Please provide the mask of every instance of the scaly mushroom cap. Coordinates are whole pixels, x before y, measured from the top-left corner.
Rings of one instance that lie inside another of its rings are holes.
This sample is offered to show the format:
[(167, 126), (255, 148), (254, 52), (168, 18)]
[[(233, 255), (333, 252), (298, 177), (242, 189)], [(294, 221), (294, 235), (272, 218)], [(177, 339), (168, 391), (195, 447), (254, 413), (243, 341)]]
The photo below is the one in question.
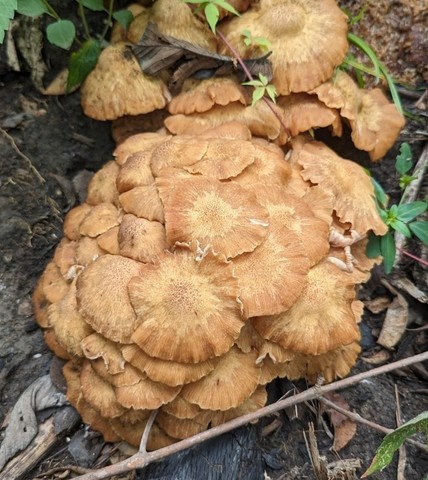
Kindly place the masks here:
[(374, 189), (369, 176), (358, 164), (340, 157), (320, 142), (311, 142), (304, 145), (296, 154), (298, 163), (303, 167), (301, 174), (305, 180), (321, 186), (327, 191), (334, 195), (334, 208), (341, 222), (348, 222), (352, 224), (352, 228), (362, 234), (372, 229), (376, 235), (385, 235), (387, 227), (380, 217), (374, 199)]
[(285, 349), (308, 355), (320, 355), (343, 345), (347, 345), (359, 339), (359, 331), (351, 305), (355, 297), (355, 285), (352, 276), (340, 270), (335, 266), (324, 261), (312, 268), (308, 274), (308, 282), (302, 293), (295, 303), (286, 311), (274, 317), (259, 317), (252, 320), (254, 326), (261, 336), (278, 344)]
[(163, 411), (160, 411), (156, 418), (156, 423), (170, 436), (177, 439), (184, 439), (202, 432), (206, 430), (210, 421), (209, 415), (199, 415), (192, 419), (181, 419), (174, 416)]
[(215, 105), (225, 106), (232, 102), (239, 102), (246, 106), (247, 101), (244, 92), (244, 88), (231, 78), (223, 77), (215, 77), (210, 79), (200, 80), (190, 78), (185, 81), (181, 93), (173, 98), (168, 105), (168, 111), (172, 114), (183, 114), (187, 115), (197, 112), (199, 113), (208, 111)]
[(180, 363), (197, 363), (222, 354), (228, 350), (238, 336), (243, 323), (241, 316), (241, 304), (238, 298), (239, 292), (238, 282), (233, 273), (232, 266), (223, 263), (210, 252), (200, 260), (196, 260), (194, 254), (185, 250), (170, 254), (166, 254), (159, 259), (159, 263), (154, 265), (146, 264), (141, 267), (141, 274), (129, 282), (128, 288), (131, 301), (137, 316), (137, 327), (131, 337), (133, 342), (150, 356)]
[(173, 246), (176, 242), (185, 243), (193, 243), (202, 249), (210, 248), (215, 252), (231, 259), (244, 252), (250, 252), (260, 245), (267, 234), (269, 224), (267, 211), (258, 203), (255, 195), (234, 182), (224, 183), (206, 178), (196, 178), (175, 181), (175, 187), (163, 202), (165, 207), (166, 234), (169, 243)]
[(122, 355), (121, 351), (117, 344), (109, 340), (97, 333), (93, 333), (81, 341), (81, 347), (84, 355), (87, 359), (94, 360), (101, 358), (103, 359), (106, 370), (113, 375), (124, 371), (125, 367), (125, 360)]
[[(147, 419), (132, 424), (127, 421), (122, 419), (122, 417), (118, 417), (110, 420), (110, 424), (112, 429), (120, 438), (136, 448), (140, 446), (142, 436), (146, 428)], [(155, 422), (150, 431), (147, 446), (147, 451), (156, 450), (171, 445), (178, 440), (174, 439), (166, 434)]]
[(181, 391), (181, 396), (186, 400), (206, 410), (220, 410), (222, 411), (237, 407), (250, 397), (257, 388), (260, 375), (260, 367), (256, 365), (255, 361), (257, 356), (256, 352), (244, 353), (234, 346), (228, 352), (221, 356), (214, 370), (200, 380), (184, 386)]
[(87, 77), (81, 88), (81, 102), (85, 115), (98, 120), (112, 120), (125, 115), (134, 115), (148, 113), (154, 110), (164, 108), (169, 98), (169, 94), (162, 80), (157, 78), (145, 75), (141, 70), (139, 64), (125, 43), (118, 43), (107, 47), (102, 51), (95, 68)]
[[(259, 46), (253, 43), (247, 46), (243, 42), (242, 31), (249, 30), (253, 38), (262, 37), (271, 42), (272, 53), (269, 58), (273, 66), (273, 83), (280, 95), (286, 95), (292, 92), (302, 92), (312, 89), (332, 76), (335, 67), (341, 63), (348, 49), (346, 17), (334, 0), (262, 0), (241, 16), (232, 18), (220, 27), (223, 34), (243, 58), (249, 58), (263, 54)], [(226, 53), (227, 46), (220, 47), (221, 53)]]
[(118, 205), (118, 192), (116, 186), (116, 179), (119, 171), (119, 167), (115, 161), (110, 161), (103, 166), (92, 178), (89, 184), (86, 202), (90, 205), (97, 205), (103, 203), (108, 203)]

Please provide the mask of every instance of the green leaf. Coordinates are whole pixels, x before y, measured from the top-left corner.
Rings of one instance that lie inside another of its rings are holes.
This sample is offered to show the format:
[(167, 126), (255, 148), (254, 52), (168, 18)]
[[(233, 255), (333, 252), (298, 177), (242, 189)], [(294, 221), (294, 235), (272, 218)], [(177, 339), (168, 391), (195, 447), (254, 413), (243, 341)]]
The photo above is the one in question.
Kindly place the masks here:
[(252, 81), (243, 82), (242, 85), (247, 86), (260, 87), (264, 87), (261, 81), (259, 80), (250, 80)]
[(376, 454), (370, 466), (362, 476), (363, 479), (370, 475), (385, 468), (392, 461), (395, 451), (397, 451), (407, 438), (419, 432), (423, 432), (428, 436), (428, 411), (426, 411), (400, 426), (392, 432), (386, 435), (376, 452)]
[(376, 258), (380, 256), (381, 256), (380, 240), (381, 238), (380, 236), (376, 236), (373, 232), (370, 231), (368, 237), (368, 242), (366, 248), (366, 253), (369, 258)]
[(70, 48), (73, 43), (76, 33), (74, 24), (68, 20), (59, 20), (47, 26), (46, 31), (47, 37), (50, 43), (66, 50)]
[(396, 250), (394, 238), (389, 231), (387, 234), (381, 237), (380, 242), (380, 246), (381, 254), (383, 257), (385, 274), (389, 274), (391, 272), (394, 264), (396, 254)]
[(402, 175), (399, 180), (399, 185), (402, 190), (404, 190), (411, 182), (417, 178), (416, 176), (406, 175)]
[(408, 225), (413, 234), (426, 245), (428, 245), (428, 221), (416, 221), (414, 222), (413, 222)]
[(118, 10), (114, 12), (113, 11), (112, 17), (117, 21), (118, 21), (122, 28), (127, 29), (132, 21), (134, 17), (130, 11), (126, 9), (121, 9), (123, 10)]
[(219, 18), (219, 11), (217, 6), (212, 3), (208, 3), (204, 8), (205, 16), (210, 27), (214, 34), (216, 33), (216, 26), (218, 22)]
[(390, 222), (390, 227), (399, 232), (403, 234), (405, 237), (410, 238), (411, 236), (411, 232), (408, 227), (403, 221), (396, 219), (395, 219)]
[(276, 103), (277, 92), (275, 86), (273, 85), (267, 85), (266, 90), (267, 93), (273, 103)]
[(417, 201), (397, 206), (396, 215), (398, 219), (404, 222), (408, 222), (411, 221), (419, 215), (425, 212), (428, 208), (428, 204), (424, 201)]
[(95, 11), (103, 11), (104, 9), (104, 5), (103, 0), (76, 0), (77, 2), (82, 4), (82, 5), (90, 10)]
[(23, 15), (32, 17), (41, 15), (45, 13), (49, 13), (49, 9), (43, 0), (18, 0), (17, 5), (17, 12)]
[(223, 0), (212, 0), (213, 3), (224, 9), (237, 16), (240, 16), (239, 12), (230, 4), (227, 1)]
[(260, 86), (255, 88), (252, 95), (252, 106), (253, 106), (261, 99), (262, 99), (265, 93), (265, 87)]
[(400, 154), (397, 156), (395, 166), (396, 169), (399, 174), (402, 175), (406, 174), (412, 167), (412, 154), (410, 146), (408, 143), (405, 142), (400, 145)]
[(93, 39), (88, 39), (83, 44), (78, 51), (72, 53), (69, 60), (69, 72), (67, 80), (67, 92), (84, 81), (88, 74), (92, 71), (96, 64), (101, 51), (101, 41)]
[(4, 39), (5, 33), (9, 28), (10, 20), (14, 18), (15, 12), (17, 9), (17, 0), (0, 0), (0, 11), (2, 12), (0, 15), (0, 45)]
[(387, 195), (380, 184), (371, 176), (370, 175), (371, 181), (374, 187), (376, 200), (378, 201), (380, 207), (384, 209), (387, 207), (388, 203), (388, 197)]

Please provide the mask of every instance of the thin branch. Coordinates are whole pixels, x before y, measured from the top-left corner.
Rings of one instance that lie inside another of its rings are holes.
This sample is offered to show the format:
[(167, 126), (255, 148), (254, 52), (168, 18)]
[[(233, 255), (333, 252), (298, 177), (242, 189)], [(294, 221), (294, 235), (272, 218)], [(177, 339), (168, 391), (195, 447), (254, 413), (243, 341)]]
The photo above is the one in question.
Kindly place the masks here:
[(84, 475), (77, 477), (80, 480), (99, 480), (104, 479), (136, 469), (144, 468), (151, 463), (162, 459), (216, 437), (261, 418), (302, 402), (306, 402), (317, 398), (329, 392), (336, 391), (349, 387), (365, 379), (389, 372), (399, 368), (403, 368), (412, 364), (428, 360), (428, 351), (420, 354), (355, 375), (324, 386), (317, 385), (305, 391), (290, 398), (286, 398), (252, 413), (239, 417), (228, 422), (176, 443), (158, 450), (152, 452), (142, 453), (138, 453), (126, 460)]
[(150, 433), (154, 422), (158, 412), (158, 410), (154, 410), (151, 414), (148, 420), (144, 429), (144, 430), (140, 444), (139, 451), (141, 453), (147, 453), (147, 444)]

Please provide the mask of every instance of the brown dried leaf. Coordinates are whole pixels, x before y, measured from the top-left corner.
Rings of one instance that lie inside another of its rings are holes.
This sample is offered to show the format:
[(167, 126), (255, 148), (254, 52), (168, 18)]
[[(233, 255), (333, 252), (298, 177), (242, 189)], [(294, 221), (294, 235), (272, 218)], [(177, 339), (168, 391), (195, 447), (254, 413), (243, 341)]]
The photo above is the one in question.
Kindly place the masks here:
[(372, 356), (368, 357), (361, 357), (361, 358), (364, 362), (369, 364), (372, 365), (378, 365), (386, 363), (390, 358), (391, 357), (391, 353), (385, 349), (381, 349), (380, 351), (375, 352)]
[[(339, 451), (346, 446), (356, 433), (357, 427), (356, 423), (349, 419), (349, 418), (333, 409), (327, 409), (326, 412), (330, 417), (330, 421), (334, 428), (334, 441), (333, 448), (335, 451)], [(337, 393), (333, 392), (325, 395), (325, 397), (343, 409), (349, 410), (349, 405), (344, 398), (344, 397)]]
[(408, 321), (408, 305), (403, 296), (397, 293), (397, 295), (393, 300), (387, 311), (381, 332), (377, 341), (377, 343), (388, 349), (391, 349), (398, 344), (406, 330), (406, 328)]
[(390, 306), (391, 302), (390, 298), (389, 298), (385, 296), (381, 296), (371, 300), (364, 301), (365, 306), (370, 312), (374, 314), (378, 314), (382, 312), (388, 308)]

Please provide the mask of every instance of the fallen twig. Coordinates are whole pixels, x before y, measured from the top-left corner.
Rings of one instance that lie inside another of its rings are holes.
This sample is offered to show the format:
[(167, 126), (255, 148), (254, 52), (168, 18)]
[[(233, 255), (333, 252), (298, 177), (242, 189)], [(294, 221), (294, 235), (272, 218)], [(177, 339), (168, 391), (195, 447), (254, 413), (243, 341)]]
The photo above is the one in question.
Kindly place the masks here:
[(257, 411), (240, 417), (164, 448), (150, 452), (139, 452), (128, 459), (81, 476), (77, 477), (80, 480), (99, 480), (134, 470), (143, 468), (153, 462), (158, 461), (176, 453), (192, 447), (213, 438), (271, 414), (302, 402), (306, 402), (320, 397), (326, 393), (343, 389), (353, 385), (365, 379), (369, 378), (392, 371), (398, 368), (402, 368), (412, 364), (428, 360), (428, 351), (420, 354), (355, 375), (324, 386), (315, 385), (307, 390), (292, 397), (281, 400), (273, 404), (267, 406)]

